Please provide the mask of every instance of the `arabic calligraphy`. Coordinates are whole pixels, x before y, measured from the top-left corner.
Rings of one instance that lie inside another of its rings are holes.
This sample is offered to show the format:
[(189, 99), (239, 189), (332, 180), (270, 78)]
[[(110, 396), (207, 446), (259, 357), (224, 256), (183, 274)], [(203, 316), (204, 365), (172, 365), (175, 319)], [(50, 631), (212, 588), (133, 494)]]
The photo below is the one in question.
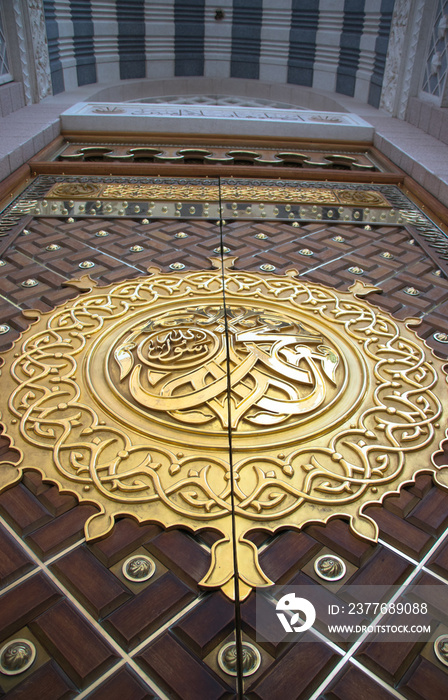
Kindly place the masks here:
[(91, 183), (64, 182), (53, 185), (46, 195), (48, 199), (63, 199), (68, 198), (88, 200), (149, 200), (213, 202), (229, 201), (240, 202), (265, 202), (307, 204), (347, 205), (392, 208), (382, 193), (374, 190), (358, 190), (321, 187), (307, 187), (300, 183), (288, 184), (283, 183), (263, 184), (258, 181), (236, 181), (223, 179), (220, 186), (212, 179), (189, 183), (183, 179), (179, 181), (167, 178), (162, 182), (154, 181), (146, 183), (110, 183), (106, 181)]
[[(216, 418), (224, 430), (228, 427), (230, 414), (232, 428), (236, 429), (246, 422), (256, 426), (267, 426), (284, 422), (292, 416), (311, 412), (323, 404), (327, 395), (327, 382), (336, 387), (336, 372), (340, 359), (335, 349), (325, 344), (322, 335), (306, 329), (299, 323), (261, 309), (201, 307), (179, 316), (169, 314), (134, 328), (119, 344), (114, 352), (114, 359), (120, 367), (120, 382), (127, 378), (130, 394), (137, 403), (153, 411), (166, 412), (178, 421), (204, 425)], [(229, 383), (232, 409), (229, 413), (227, 389)], [(232, 365), (227, 369), (227, 357)]]

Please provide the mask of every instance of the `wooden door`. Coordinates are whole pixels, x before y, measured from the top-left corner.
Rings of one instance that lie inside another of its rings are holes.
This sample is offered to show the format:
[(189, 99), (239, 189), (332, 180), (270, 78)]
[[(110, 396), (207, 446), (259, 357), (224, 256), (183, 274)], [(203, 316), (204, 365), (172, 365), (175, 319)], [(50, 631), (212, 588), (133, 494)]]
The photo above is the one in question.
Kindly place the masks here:
[[(86, 542), (84, 525), (98, 510), (96, 505), (57, 488), (30, 465), (20, 481), (0, 494), (2, 554), (1, 635), (5, 644), (16, 639), (30, 640), (38, 650), (35, 662), (24, 674), (0, 676), (3, 695), (13, 700), (37, 698), (170, 698), (327, 699), (361, 697), (444, 698), (447, 686), (446, 666), (434, 655), (432, 642), (389, 645), (368, 637), (362, 644), (335, 644), (312, 631), (298, 645), (260, 639), (260, 620), (256, 617), (255, 592), (232, 600), (224, 591), (203, 586), (219, 534), (212, 523), (196, 532), (182, 527), (165, 527), (159, 522), (139, 523), (128, 514), (120, 514), (108, 535)], [(234, 258), (233, 270), (286, 279), (292, 267), (303, 281), (345, 292), (356, 277), (384, 291), (369, 298), (374, 307), (391, 312), (399, 319), (424, 315), (418, 333), (441, 355), (446, 357), (447, 250), (441, 233), (438, 240), (398, 216), (373, 221), (365, 211), (357, 218), (335, 220), (322, 204), (306, 217), (292, 216), (286, 203), (236, 202), (220, 197), (226, 212), (216, 218), (185, 197), (179, 217), (160, 210), (161, 216), (143, 216), (142, 212), (114, 214), (98, 206), (95, 215), (70, 216), (70, 202), (65, 215), (42, 203), (60, 176), (43, 176), (33, 184), (33, 206), (25, 191), (17, 223), (10, 219), (2, 241), (2, 350), (6, 351), (33, 320), (21, 312), (37, 308), (42, 314), (73, 300), (81, 290), (63, 283), (87, 272), (97, 284), (108, 287), (146, 275), (148, 268), (168, 278), (181, 272), (224, 271), (225, 259)], [(355, 534), (344, 517), (306, 524), (301, 530), (285, 525), (275, 534), (255, 526), (247, 537), (256, 546), (262, 571), (275, 584), (327, 586), (314, 570), (314, 561), (323, 554), (338, 555), (346, 565), (344, 582), (400, 585), (411, 579), (432, 583), (438, 594), (430, 603), (440, 622), (440, 635), (448, 629), (448, 609), (446, 605), (448, 494), (424, 473), (411, 484), (367, 510), (379, 527), (379, 543), (368, 542)], [(156, 572), (146, 580), (131, 581), (122, 571), (130, 557), (151, 558)], [(261, 656), (261, 666), (251, 675), (245, 676), (240, 643), (254, 645)], [(217, 657), (224, 644), (239, 639), (231, 676), (220, 667)], [(5, 437), (2, 444), (2, 460), (14, 462), (18, 453)], [(252, 188), (274, 189), (272, 182), (249, 182)], [(229, 541), (238, 556), (235, 531)], [(227, 454), (232, 465), (232, 431)], [(443, 446), (435, 461), (444, 465)], [(97, 181), (78, 175), (83, 185)], [(280, 214), (270, 212), (277, 203)]]

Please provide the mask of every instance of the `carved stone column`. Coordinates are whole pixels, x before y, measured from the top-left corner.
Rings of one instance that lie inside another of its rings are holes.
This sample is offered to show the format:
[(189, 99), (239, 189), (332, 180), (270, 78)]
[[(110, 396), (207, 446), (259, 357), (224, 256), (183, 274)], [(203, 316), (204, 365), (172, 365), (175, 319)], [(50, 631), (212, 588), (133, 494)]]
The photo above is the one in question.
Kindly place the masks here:
[(421, 67), (426, 47), (426, 42), (433, 13), (429, 2), (422, 0), (396, 0), (390, 35), (382, 90), (380, 107), (386, 110), (393, 116), (404, 119), (409, 98), (416, 95), (419, 87), (421, 76)]
[(5, 3), (4, 11), (10, 61), (10, 70), (15, 80), (23, 83), (25, 102), (29, 104), (39, 102), (44, 98), (52, 94), (49, 60), (43, 5), (42, 0), (13, 0), (9, 3)]

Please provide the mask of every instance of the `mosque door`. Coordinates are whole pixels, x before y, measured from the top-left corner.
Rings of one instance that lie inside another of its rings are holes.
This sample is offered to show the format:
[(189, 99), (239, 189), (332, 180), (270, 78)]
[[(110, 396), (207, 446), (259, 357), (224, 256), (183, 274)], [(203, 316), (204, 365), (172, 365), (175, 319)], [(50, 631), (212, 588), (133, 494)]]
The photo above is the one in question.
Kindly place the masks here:
[[(230, 698), (301, 698), (333, 696), (344, 697), (360, 685), (373, 696), (397, 684), (405, 694), (419, 682), (419, 669), (424, 669), (435, 689), (443, 682), (443, 665), (432, 657), (430, 646), (415, 645), (394, 667), (381, 645), (361, 645), (352, 664), (349, 644), (331, 644), (319, 630), (296, 644), (276, 642), (256, 614), (254, 587), (261, 590), (268, 605), (276, 605), (269, 591), (272, 583), (328, 587), (343, 566), (342, 583), (402, 584), (409, 575), (423, 576), (417, 563), (427, 556), (429, 571), (443, 572), (443, 555), (433, 549), (446, 524), (446, 494), (427, 473), (379, 506), (380, 496), (393, 488), (372, 479), (367, 513), (359, 511), (361, 492), (346, 498), (347, 484), (336, 469), (311, 499), (299, 496), (297, 475), (305, 464), (314, 479), (312, 445), (324, 460), (323, 436), (358, 429), (359, 415), (366, 412), (381, 360), (359, 350), (369, 339), (354, 338), (323, 309), (337, 309), (334, 317), (357, 308), (353, 323), (390, 311), (399, 319), (426, 312), (424, 335), (439, 352), (444, 342), (443, 312), (447, 287), (444, 258), (429, 245), (422, 222), (412, 218), (398, 190), (380, 186), (242, 180), (79, 177), (41, 175), (3, 217), (3, 350), (15, 341), (15, 349), (4, 354), (8, 419), (3, 444), (2, 541), (9, 560), (3, 576), (3, 641), (24, 640), (11, 654), (28, 655), (29, 642), (37, 648), (36, 661), (22, 674), (3, 675), (0, 686), (15, 699), (48, 687), (49, 697), (129, 697)], [(435, 401), (430, 418), (437, 446), (443, 436)], [(435, 446), (417, 445), (428, 473)], [(415, 336), (398, 320), (397, 333), (409, 344)], [(420, 403), (427, 406), (426, 387), (420, 386)], [(23, 474), (15, 466), (21, 449)], [(377, 523), (382, 541), (374, 543)], [(376, 679), (362, 670), (374, 668)], [(437, 376), (442, 364), (434, 359)]]

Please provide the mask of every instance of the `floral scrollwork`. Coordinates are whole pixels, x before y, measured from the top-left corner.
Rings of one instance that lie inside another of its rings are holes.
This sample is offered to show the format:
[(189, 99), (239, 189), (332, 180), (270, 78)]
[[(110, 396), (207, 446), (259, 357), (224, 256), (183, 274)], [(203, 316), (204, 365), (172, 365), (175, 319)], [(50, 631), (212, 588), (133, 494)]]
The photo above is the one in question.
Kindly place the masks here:
[[(232, 270), (228, 260), (224, 277), (219, 269), (194, 273), (156, 274), (101, 288), (82, 279), (75, 284), (88, 292), (37, 319), (12, 350), (4, 353), (3, 383), (6, 400), (1, 418), (19, 461), (0, 464), (0, 489), (17, 483), (25, 469), (35, 469), (61, 489), (96, 505), (99, 511), (86, 524), (87, 538), (104, 537), (119, 515), (128, 514), (142, 522), (155, 521), (167, 527), (214, 528), (222, 535), (211, 549), (211, 566), (200, 585), (221, 588), (230, 597), (234, 596), (233, 538), (238, 543), (240, 594), (271, 583), (259, 565), (257, 547), (245, 536), (253, 528), (301, 527), (308, 522), (324, 522), (337, 515), (348, 518), (355, 533), (376, 540), (378, 527), (364, 512), (365, 505), (377, 502), (423, 471), (433, 472), (439, 484), (447, 484), (446, 471), (431, 459), (445, 437), (447, 389), (443, 365), (407, 325), (371, 305), (361, 297), (372, 291), (359, 284), (349, 294), (300, 281), (292, 270), (284, 278)], [(229, 434), (233, 442), (230, 460)]]

